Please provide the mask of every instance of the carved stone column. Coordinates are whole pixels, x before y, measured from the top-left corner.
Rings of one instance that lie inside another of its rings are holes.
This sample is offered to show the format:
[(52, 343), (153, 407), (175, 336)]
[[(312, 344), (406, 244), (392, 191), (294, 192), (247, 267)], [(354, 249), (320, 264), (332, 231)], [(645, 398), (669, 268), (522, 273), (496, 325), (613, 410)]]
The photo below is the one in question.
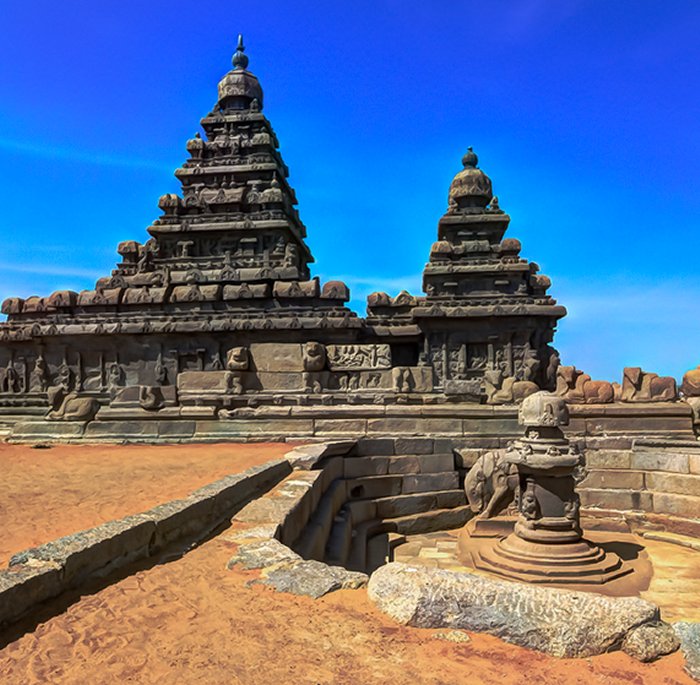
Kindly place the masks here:
[(581, 454), (563, 435), (561, 427), (569, 422), (568, 408), (564, 400), (547, 392), (539, 392), (523, 400), (519, 413), (519, 421), (526, 429), (525, 437), (513, 442), (504, 459), (517, 468), (518, 478), (516, 497), (518, 516), (513, 533), (489, 546), (483, 547), (475, 557), (475, 565), (479, 568), (512, 579), (536, 583), (575, 584), (601, 584), (630, 572), (617, 555), (610, 553), (583, 538), (580, 525), (579, 506), (575, 475), (582, 464)]

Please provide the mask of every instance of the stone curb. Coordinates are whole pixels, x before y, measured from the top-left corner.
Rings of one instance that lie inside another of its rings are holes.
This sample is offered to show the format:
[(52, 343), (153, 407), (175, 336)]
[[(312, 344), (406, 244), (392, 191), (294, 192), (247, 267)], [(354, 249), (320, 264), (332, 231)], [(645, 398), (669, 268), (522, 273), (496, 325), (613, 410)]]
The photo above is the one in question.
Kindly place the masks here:
[(201, 538), (232, 514), (233, 509), (247, 500), (258, 491), (271, 487), (293, 471), (287, 459), (278, 459), (223, 478), (193, 492), (185, 498), (164, 503), (145, 512), (102, 524), (17, 553), (10, 560), (7, 570), (0, 571), (0, 626), (10, 624), (39, 604), (79, 585), (89, 578), (101, 577), (132, 562), (154, 556), (172, 543)]
[(238, 545), (238, 549), (228, 562), (229, 570), (238, 565), (245, 569), (259, 569), (262, 577), (249, 583), (267, 585), (280, 592), (309, 596), (316, 599), (336, 590), (361, 588), (367, 584), (367, 574), (352, 571), (316, 560), (303, 558), (288, 546), (308, 522), (321, 498), (320, 487), (328, 486), (332, 478), (340, 474), (336, 458), (348, 455), (356, 446), (355, 439), (299, 446), (283, 456), (294, 469), (294, 478), (287, 480), (261, 498), (251, 503), (237, 514), (232, 521), (252, 526), (229, 533), (224, 538)]

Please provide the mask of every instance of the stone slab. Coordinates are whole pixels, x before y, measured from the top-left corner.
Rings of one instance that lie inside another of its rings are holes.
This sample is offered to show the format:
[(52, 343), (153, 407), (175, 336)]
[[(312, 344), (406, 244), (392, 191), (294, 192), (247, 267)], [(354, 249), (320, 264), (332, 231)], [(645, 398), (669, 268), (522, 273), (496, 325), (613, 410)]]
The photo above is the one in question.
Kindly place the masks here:
[(566, 658), (594, 656), (619, 647), (626, 635), (637, 626), (658, 621), (659, 611), (656, 606), (638, 598), (626, 597), (614, 598), (592, 593), (575, 592), (492, 579), (473, 574), (410, 566), (394, 562), (381, 567), (372, 574), (368, 586), (368, 596), (379, 608), (401, 624), (423, 628), (447, 628), (489, 633), (511, 643)]

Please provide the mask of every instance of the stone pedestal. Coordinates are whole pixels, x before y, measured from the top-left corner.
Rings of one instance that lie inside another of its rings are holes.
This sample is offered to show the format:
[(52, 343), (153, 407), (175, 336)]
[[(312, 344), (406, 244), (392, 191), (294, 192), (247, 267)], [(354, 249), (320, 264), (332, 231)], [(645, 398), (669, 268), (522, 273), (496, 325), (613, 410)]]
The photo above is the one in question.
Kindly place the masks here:
[(474, 554), (475, 567), (512, 579), (536, 583), (575, 584), (602, 584), (630, 572), (616, 554), (610, 553), (584, 539), (580, 525), (579, 504), (575, 476), (581, 465), (581, 456), (563, 435), (560, 426), (568, 424), (568, 411), (564, 400), (547, 393), (538, 393), (524, 400), (519, 413), (520, 423), (526, 426), (526, 436), (513, 443), (503, 458), (517, 469), (518, 478), (515, 499), (519, 514), (512, 533), (496, 542), (482, 546)]

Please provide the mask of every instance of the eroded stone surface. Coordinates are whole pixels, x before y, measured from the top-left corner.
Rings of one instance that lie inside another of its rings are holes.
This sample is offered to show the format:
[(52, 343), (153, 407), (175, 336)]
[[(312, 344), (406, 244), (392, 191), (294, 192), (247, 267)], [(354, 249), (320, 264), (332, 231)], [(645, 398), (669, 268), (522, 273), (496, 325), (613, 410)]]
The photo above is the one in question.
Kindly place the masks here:
[(685, 668), (689, 675), (700, 682), (700, 623), (678, 622), (672, 625), (676, 634), (680, 640), (680, 646), (686, 661)]
[(238, 564), (247, 570), (264, 568), (287, 562), (293, 562), (301, 559), (301, 557), (276, 539), (272, 539), (259, 542), (254, 542), (240, 546), (236, 553), (232, 556), (228, 563), (229, 569)]
[(343, 589), (357, 589), (366, 585), (368, 578), (366, 574), (347, 570), (341, 567), (333, 566), (314, 560), (302, 560), (275, 567), (268, 571), (259, 582), (265, 585), (272, 587), (278, 591), (318, 598), (332, 591)]
[(490, 633), (508, 642), (561, 657), (588, 657), (617, 648), (630, 630), (643, 624), (658, 621), (658, 608), (649, 602), (636, 598), (612, 598), (592, 593), (572, 592), (491, 579), (473, 574), (414, 567), (392, 562), (372, 573), (368, 586), (369, 598), (383, 611), (402, 624), (425, 628), (448, 628)]
[(655, 660), (662, 656), (676, 651), (680, 647), (680, 642), (672, 626), (663, 622), (645, 624), (631, 630), (626, 636), (622, 645), (622, 650), (639, 661), (646, 662)]
[(465, 643), (470, 642), (470, 637), (464, 632), (460, 630), (449, 630), (437, 632), (431, 636), (435, 639), (437, 639), (457, 643)]

